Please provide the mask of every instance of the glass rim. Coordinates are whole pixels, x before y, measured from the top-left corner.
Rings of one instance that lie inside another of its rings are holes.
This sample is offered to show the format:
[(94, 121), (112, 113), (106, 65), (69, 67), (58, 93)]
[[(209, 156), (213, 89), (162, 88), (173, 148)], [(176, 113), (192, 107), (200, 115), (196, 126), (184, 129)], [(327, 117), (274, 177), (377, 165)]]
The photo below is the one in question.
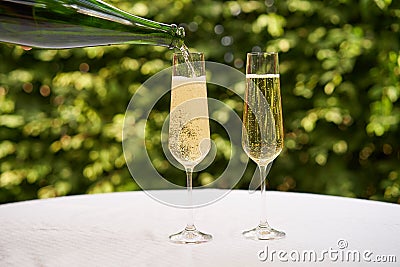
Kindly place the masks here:
[(246, 54), (252, 56), (263, 55), (274, 55), (279, 53), (277, 52), (249, 52)]

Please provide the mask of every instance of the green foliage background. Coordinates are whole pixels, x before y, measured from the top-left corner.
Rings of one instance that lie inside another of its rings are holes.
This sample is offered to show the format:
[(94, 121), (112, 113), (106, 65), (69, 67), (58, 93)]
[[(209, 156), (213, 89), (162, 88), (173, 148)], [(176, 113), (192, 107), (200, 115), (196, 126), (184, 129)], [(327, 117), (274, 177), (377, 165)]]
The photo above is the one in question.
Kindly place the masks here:
[[(363, 0), (313, 1), (309, 0), (219, 1), (159, 0), (145, 1), (108, 0), (106, 1), (134, 14), (165, 23), (181, 23), (186, 27), (187, 37), (185, 41), (192, 51), (204, 51), (207, 60), (228, 64), (243, 72), (246, 51), (280, 51), (281, 82), (286, 139), (284, 151), (274, 164), (269, 176), (271, 189), (347, 196), (400, 203), (400, 106), (400, 2), (392, 0)], [(17, 46), (0, 44), (0, 203), (75, 194), (138, 190), (126, 167), (121, 144), (121, 133), (125, 110), (131, 97), (143, 82), (158, 71), (170, 66), (172, 51), (162, 47), (142, 46), (117, 46), (62, 50), (24, 50)], [(224, 169), (229, 153), (229, 143), (224, 134), (217, 131), (212, 134), (218, 148), (216, 169), (201, 174), (196, 180), (198, 184), (206, 183)], [(149, 132), (161, 125), (168, 112), (168, 101), (164, 101), (152, 115)], [(211, 97), (220, 99), (240, 112), (242, 104), (239, 99), (226, 92), (210, 92)], [(160, 172), (168, 177), (182, 175), (181, 171), (169, 167), (155, 157), (155, 162)], [(237, 187), (246, 189), (256, 166), (251, 163)], [(150, 154), (158, 150), (157, 146), (149, 146)]]

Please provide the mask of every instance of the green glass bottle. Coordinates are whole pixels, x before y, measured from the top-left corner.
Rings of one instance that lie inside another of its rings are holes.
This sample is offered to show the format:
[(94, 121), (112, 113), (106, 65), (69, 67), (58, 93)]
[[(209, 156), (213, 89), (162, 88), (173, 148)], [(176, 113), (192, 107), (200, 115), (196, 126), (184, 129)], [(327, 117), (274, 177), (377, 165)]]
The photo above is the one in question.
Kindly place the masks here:
[(123, 11), (99, 0), (0, 0), (0, 42), (4, 42), (26, 46), (53, 49), (57, 49), (118, 44), (144, 44), (180, 48), (184, 46), (183, 39), (185, 34), (184, 29), (173, 24), (171, 25), (160, 23), (139, 17)]

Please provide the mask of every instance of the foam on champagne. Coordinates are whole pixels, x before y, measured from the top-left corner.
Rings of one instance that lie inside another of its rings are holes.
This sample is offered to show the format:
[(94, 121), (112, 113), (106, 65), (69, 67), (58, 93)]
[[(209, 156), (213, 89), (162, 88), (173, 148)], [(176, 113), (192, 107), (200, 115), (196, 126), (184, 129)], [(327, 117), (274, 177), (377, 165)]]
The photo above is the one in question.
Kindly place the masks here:
[(172, 81), (172, 88), (179, 86), (183, 84), (187, 84), (200, 82), (202, 83), (206, 82), (206, 76), (193, 77), (177, 76), (173, 76)]
[(275, 78), (280, 78), (280, 74), (246, 74), (246, 79), (258, 79)]

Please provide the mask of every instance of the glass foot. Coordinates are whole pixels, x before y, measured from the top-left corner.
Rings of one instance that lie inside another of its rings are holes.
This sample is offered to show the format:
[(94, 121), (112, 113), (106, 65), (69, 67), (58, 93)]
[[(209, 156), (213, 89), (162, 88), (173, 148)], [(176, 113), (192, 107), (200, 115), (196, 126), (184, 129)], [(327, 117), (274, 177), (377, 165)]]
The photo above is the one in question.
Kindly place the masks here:
[(175, 243), (184, 244), (191, 244), (204, 243), (212, 240), (212, 236), (210, 234), (206, 234), (199, 231), (194, 227), (191, 228), (187, 227), (184, 230), (178, 233), (169, 236), (170, 241)]
[(276, 230), (272, 228), (267, 224), (268, 225), (259, 225), (255, 228), (250, 230), (245, 231), (242, 233), (245, 238), (256, 240), (265, 240), (280, 239), (284, 237), (285, 237), (285, 233), (281, 231)]

